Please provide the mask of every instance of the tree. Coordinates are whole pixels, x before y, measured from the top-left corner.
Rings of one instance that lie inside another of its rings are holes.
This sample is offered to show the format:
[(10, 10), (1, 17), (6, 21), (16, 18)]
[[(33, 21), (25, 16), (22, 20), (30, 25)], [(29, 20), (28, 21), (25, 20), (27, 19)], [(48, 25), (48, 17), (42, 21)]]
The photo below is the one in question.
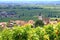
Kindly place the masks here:
[(35, 27), (39, 27), (37, 26), (43, 27), (44, 25), (44, 24), (42, 20), (37, 20), (35, 23)]

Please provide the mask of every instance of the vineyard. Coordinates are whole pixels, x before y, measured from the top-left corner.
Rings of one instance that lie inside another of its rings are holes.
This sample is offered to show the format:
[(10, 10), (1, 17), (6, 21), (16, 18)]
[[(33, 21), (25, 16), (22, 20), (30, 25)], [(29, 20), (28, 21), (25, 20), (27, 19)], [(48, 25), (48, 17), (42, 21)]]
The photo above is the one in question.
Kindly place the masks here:
[(57, 25), (53, 25), (49, 24), (44, 26), (45, 27), (39, 27), (41, 26), (34, 28), (30, 26), (32, 25), (27, 25), (23, 26), (19, 27), (21, 26), (15, 26), (11, 28), (6, 28), (2, 29), (1, 27), (0, 36), (0, 40), (60, 40), (60, 23), (55, 24)]

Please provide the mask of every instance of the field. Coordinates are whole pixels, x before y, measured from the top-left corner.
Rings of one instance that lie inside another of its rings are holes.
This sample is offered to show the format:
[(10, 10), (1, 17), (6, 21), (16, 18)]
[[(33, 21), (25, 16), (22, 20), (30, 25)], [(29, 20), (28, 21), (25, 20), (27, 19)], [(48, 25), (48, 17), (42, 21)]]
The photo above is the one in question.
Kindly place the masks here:
[[(0, 22), (4, 21), (15, 20), (27, 20), (25, 21), (32, 20), (36, 20), (34, 21), (38, 20), (39, 13), (40, 14), (42, 14), (44, 18), (45, 17), (56, 18), (60, 18), (60, 5), (40, 5), (36, 4), (38, 5), (33, 4), (31, 5), (15, 5), (13, 6), (9, 5), (8, 7), (4, 6), (0, 6), (0, 11), (3, 11), (1, 12), (5, 11), (6, 13), (5, 14), (7, 13), (8, 14), (7, 12), (11, 12), (11, 11), (17, 14), (14, 15), (16, 16), (10, 17), (11, 16), (7, 17), (2, 17), (3, 15), (0, 17)], [(11, 6), (11, 7), (10, 8), (10, 6)]]
[(50, 18), (50, 20), (57, 20), (55, 19), (60, 20), (60, 18)]

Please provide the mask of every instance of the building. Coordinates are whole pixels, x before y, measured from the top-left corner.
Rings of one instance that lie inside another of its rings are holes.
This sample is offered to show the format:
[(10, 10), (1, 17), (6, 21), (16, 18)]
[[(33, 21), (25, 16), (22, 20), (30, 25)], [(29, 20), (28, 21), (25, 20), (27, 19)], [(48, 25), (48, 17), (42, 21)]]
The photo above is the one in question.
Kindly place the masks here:
[(45, 23), (43, 24), (48, 24), (50, 22), (50, 18), (42, 16), (43, 15), (40, 15), (39, 14), (38, 19), (43, 21)]
[(7, 26), (7, 22), (0, 22), (0, 26), (3, 28), (7, 27), (6, 24)]

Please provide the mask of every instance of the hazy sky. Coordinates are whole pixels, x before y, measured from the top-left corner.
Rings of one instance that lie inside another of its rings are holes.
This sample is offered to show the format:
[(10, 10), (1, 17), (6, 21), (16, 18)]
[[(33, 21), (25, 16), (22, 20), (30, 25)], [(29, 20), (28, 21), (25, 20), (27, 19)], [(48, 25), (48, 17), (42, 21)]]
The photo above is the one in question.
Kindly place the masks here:
[(0, 0), (0, 2), (11, 1), (12, 2), (17, 1), (15, 2), (24, 1), (22, 2), (27, 1), (60, 1), (58, 0)]

